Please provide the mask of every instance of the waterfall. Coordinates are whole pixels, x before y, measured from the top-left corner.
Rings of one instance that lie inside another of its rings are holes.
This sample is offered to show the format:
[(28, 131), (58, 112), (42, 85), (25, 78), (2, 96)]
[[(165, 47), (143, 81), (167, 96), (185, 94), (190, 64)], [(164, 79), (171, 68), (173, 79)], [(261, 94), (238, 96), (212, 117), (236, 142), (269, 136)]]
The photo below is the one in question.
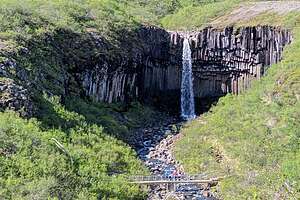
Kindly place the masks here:
[(186, 37), (184, 40), (183, 46), (182, 65), (182, 71), (181, 92), (181, 117), (186, 120), (193, 119), (195, 118), (195, 114), (194, 97), (193, 88), (192, 67), (191, 50), (189, 45), (189, 41)]

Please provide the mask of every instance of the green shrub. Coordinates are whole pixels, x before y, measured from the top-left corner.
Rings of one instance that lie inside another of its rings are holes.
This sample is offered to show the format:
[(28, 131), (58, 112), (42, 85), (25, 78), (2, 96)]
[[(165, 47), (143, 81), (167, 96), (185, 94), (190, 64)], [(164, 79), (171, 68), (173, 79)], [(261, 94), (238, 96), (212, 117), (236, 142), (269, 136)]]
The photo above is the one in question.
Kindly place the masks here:
[(134, 152), (123, 143), (103, 133), (103, 129), (96, 125), (90, 125), (84, 124), (71, 128), (68, 134), (60, 130), (56, 129), (41, 131), (39, 127), (41, 125), (35, 120), (26, 121), (20, 118), (11, 112), (0, 113), (0, 172), (1, 176), (0, 181), (0, 197), (6, 199), (45, 199), (49, 198), (54, 199), (78, 199), (84, 195), (89, 199), (96, 199), (100, 196), (105, 199), (110, 198), (124, 199), (143, 198), (143, 193), (139, 192), (138, 188), (132, 185), (128, 185), (122, 177), (126, 175), (145, 172), (140, 162), (136, 160)]
[(143, 174), (147, 173), (141, 162), (137, 160), (135, 152), (117, 137), (124, 140), (128, 137), (132, 128), (147, 122), (146, 118), (157, 114), (149, 108), (145, 108), (138, 103), (134, 103), (127, 108), (122, 105), (112, 104), (94, 103), (80, 99), (66, 99), (66, 106), (61, 105), (60, 98), (55, 96), (49, 97), (44, 94), (39, 103), (38, 119), (24, 120), (12, 112), (0, 112), (0, 198), (7, 199), (80, 199), (84, 197), (88, 199), (144, 199), (146, 194), (136, 186), (128, 184), (126, 179), (127, 175)]

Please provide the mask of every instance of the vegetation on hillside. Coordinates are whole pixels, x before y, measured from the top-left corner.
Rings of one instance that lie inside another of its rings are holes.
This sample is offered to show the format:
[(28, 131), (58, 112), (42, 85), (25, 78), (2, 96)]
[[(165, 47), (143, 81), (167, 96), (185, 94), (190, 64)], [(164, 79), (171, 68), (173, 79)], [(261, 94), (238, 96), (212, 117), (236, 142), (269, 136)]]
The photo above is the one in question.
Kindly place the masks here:
[[(48, 91), (55, 95), (61, 95), (65, 92), (66, 84), (72, 84), (75, 80), (66, 80), (70, 73), (79, 73), (86, 68), (90, 66), (94, 66), (96, 61), (105, 59), (115, 60), (121, 57), (121, 55), (127, 55), (130, 48), (124, 48), (120, 47), (120, 43), (130, 44), (137, 42), (133, 39), (135, 30), (142, 24), (151, 24), (160, 26), (160, 20), (165, 16), (175, 12), (189, 5), (202, 5), (213, 1), (208, 0), (204, 1), (190, 0), (175, 0), (151, 1), (143, 0), (123, 1), (91, 0), (87, 1), (83, 0), (26, 0), (22, 1), (18, 0), (0, 0), (0, 62), (9, 59), (19, 64), (16, 66), (26, 71), (27, 76), (25, 77), (32, 87)], [(93, 37), (90, 32), (96, 33), (104, 44), (104, 48), (98, 48)], [(17, 74), (14, 70), (11, 74)], [(14, 81), (19, 81), (19, 77)]]
[(96, 103), (81, 99), (66, 99), (63, 106), (59, 97), (43, 95), (38, 104), (37, 119), (24, 120), (15, 113), (11, 111), (0, 112), (0, 199), (144, 199), (146, 193), (136, 186), (128, 184), (126, 179), (128, 175), (147, 174), (147, 170), (142, 165), (133, 149), (121, 140), (128, 141), (134, 128), (150, 123), (157, 119), (158, 113), (136, 102), (128, 105)]
[(111, 104), (111, 105), (87, 102), (82, 100), (67, 100), (66, 106), (60, 105), (58, 97), (45, 97), (37, 120), (33, 119), (28, 120), (22, 119), (15, 113), (8, 111), (0, 113), (0, 199), (127, 199), (145, 199), (145, 193), (136, 186), (126, 183), (126, 176), (130, 175), (147, 173), (141, 162), (137, 160), (135, 152), (126, 144), (115, 138), (126, 140), (130, 131), (134, 128), (150, 122), (158, 114), (147, 108), (137, 103), (133, 103), (126, 108), (122, 105)]
[[(153, 25), (160, 25), (159, 20), (165, 16), (173, 13), (177, 13), (180, 9), (185, 8), (189, 9), (192, 6), (202, 6), (215, 1), (213, 0), (156, 0), (152, 1), (144, 0), (123, 1), (91, 0), (88, 1), (82, 0), (77, 1), (73, 0), (53, 0), (49, 1), (45, 0), (0, 0), (0, 38), (22, 37), (27, 39), (59, 29), (71, 30), (75, 32), (80, 32), (84, 31), (88, 28), (93, 29), (108, 37), (114, 35), (118, 30), (131, 28), (140, 23), (150, 23)], [(217, 6), (227, 5), (230, 1), (226, 0), (225, 3), (221, 3)], [(218, 9), (223, 9), (227, 7), (221, 7)], [(175, 20), (180, 22), (180, 19)]]
[(228, 95), (220, 99), (217, 105), (208, 112), (187, 125), (183, 130), (183, 138), (176, 144), (175, 151), (176, 156), (184, 165), (188, 173), (208, 172), (214, 175), (228, 175), (220, 185), (220, 198), (225, 199), (272, 199), (276, 198), (283, 199), (300, 199), (300, 193), (300, 122), (300, 60), (299, 56), (300, 46), (300, 31), (298, 26), (300, 22), (300, 12), (295, 12), (283, 16), (272, 13), (265, 13), (251, 20), (236, 25), (255, 25), (260, 24), (279, 25), (292, 28), (294, 40), (292, 44), (285, 49), (283, 61), (273, 66), (267, 71), (267, 75), (254, 83), (249, 91), (237, 96)]

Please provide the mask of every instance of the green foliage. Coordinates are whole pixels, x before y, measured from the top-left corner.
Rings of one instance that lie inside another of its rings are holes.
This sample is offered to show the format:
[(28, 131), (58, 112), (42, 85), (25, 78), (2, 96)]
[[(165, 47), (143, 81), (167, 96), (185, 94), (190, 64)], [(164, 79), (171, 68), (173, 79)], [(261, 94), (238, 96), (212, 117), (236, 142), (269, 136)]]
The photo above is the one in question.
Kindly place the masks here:
[[(39, 128), (40, 124), (35, 120), (28, 121), (20, 118), (11, 112), (0, 113), (0, 188), (0, 199), (83, 199), (97, 199), (100, 197), (104, 199), (142, 199), (144, 194), (138, 191), (137, 187), (127, 184), (122, 175), (134, 174), (138, 172), (142, 173), (144, 170), (135, 158), (135, 153), (123, 143), (103, 133), (103, 129), (96, 125), (89, 125), (83, 122), (80, 126), (75, 126), (69, 130), (69, 135), (58, 129), (43, 131)], [(65, 111), (61, 109), (58, 113), (64, 113), (70, 115), (65, 118), (74, 118), (82, 119), (79, 115)]]
[(95, 0), (85, 1), (81, 0), (77, 1), (73, 0), (70, 1), (66, 0), (61, 1), (57, 0), (50, 1), (44, 0), (33, 0), (35, 1), (27, 0), (23, 1), (17, 0), (0, 0), (0, 23), (1, 21), (0, 32), (5, 32), (9, 33), (13, 36), (26, 37), (27, 39), (35, 35), (38, 35), (58, 29), (65, 29), (80, 32), (85, 30), (85, 28), (96, 28), (100, 33), (107, 34), (123, 26), (127, 27), (130, 26), (130, 22), (120, 5), (117, 4), (117, 1)]
[[(137, 0), (130, 1), (124, 0), (119, 1), (115, 0), (110, 1), (106, 0), (91, 0), (87, 1), (81, 0), (54, 0), (50, 1), (46, 0), (0, 0), (0, 38), (11, 39), (21, 38), (27, 40), (40, 35), (51, 32), (55, 30), (62, 29), (68, 30), (74, 32), (84, 32), (88, 29), (92, 29), (100, 33), (107, 38), (114, 38), (119, 30), (124, 29), (128, 30), (134, 28), (139, 23), (150, 23), (160, 25), (159, 20), (165, 16), (169, 15), (161, 21), (163, 25), (168, 28), (181, 28), (188, 21), (187, 28), (197, 27), (207, 19), (217, 15), (223, 14), (223, 10), (228, 9), (238, 2), (237, 0), (229, 0), (218, 2), (214, 0)], [(191, 15), (186, 14), (192, 14), (194, 20), (190, 20)], [(203, 19), (203, 17), (204, 10), (206, 14)], [(192, 25), (189, 21), (194, 21)], [(175, 23), (170, 21), (174, 19)]]
[(158, 118), (157, 113), (149, 107), (143, 106), (137, 102), (133, 102), (129, 105), (123, 104), (114, 104), (98, 103), (78, 98), (67, 98), (64, 106), (60, 103), (61, 99), (57, 96), (49, 97), (44, 94), (37, 103), (39, 105), (37, 117), (42, 123), (42, 127), (46, 129), (53, 128), (63, 129), (65, 132), (69, 132), (73, 128), (77, 126), (81, 126), (87, 123), (90, 124), (97, 124), (104, 128), (104, 131), (110, 135), (122, 140), (127, 141), (130, 139), (133, 129), (152, 123)]
[(124, 143), (115, 138), (126, 139), (129, 135), (131, 129), (150, 121), (156, 113), (149, 108), (145, 108), (136, 102), (126, 107), (124, 105), (93, 103), (79, 99), (66, 99), (66, 107), (60, 103), (61, 99), (55, 96), (50, 97), (43, 95), (39, 106), (38, 120), (32, 119), (28, 121), (20, 118), (14, 112), (0, 112), (0, 199), (117, 199), (144, 199), (146, 194), (136, 186), (127, 183), (124, 176), (147, 173), (141, 162), (137, 160), (135, 152)]
[(36, 102), (38, 106), (37, 119), (26, 120), (22, 119), (12, 112), (0, 112), (0, 199), (102, 199), (144, 199), (146, 194), (136, 186), (126, 183), (125, 176), (130, 175), (147, 173), (141, 162), (137, 160), (135, 152), (126, 144), (117, 139), (128, 140), (132, 129), (147, 123), (151, 123), (157, 113), (137, 103), (131, 103), (131, 105), (95, 103), (81, 99), (65, 99), (65, 105), (62, 106), (60, 97), (44, 95)]
[[(174, 16), (175, 16), (177, 12), (186, 7), (198, 6), (202, 6), (209, 3), (216, 2), (216, 0), (136, 0), (128, 1), (124, 0), (120, 2), (126, 2), (126, 12), (131, 16), (138, 22), (143, 23), (150, 23), (153, 25), (164, 25), (166, 24), (161, 24), (160, 19), (161, 19), (168, 15), (174, 14)], [(177, 21), (182, 19), (176, 19)]]
[(165, 15), (174, 12), (179, 6), (180, 8), (180, 1), (176, 0), (166, 0), (162, 1), (158, 0), (153, 0), (151, 1), (146, 0), (142, 1), (138, 1), (138, 2), (140, 5), (148, 7), (150, 11), (156, 15), (156, 16), (161, 17)]
[(300, 61), (299, 57), (300, 37), (298, 24), (300, 21), (299, 12), (282, 16), (273, 14), (272, 16), (262, 15), (258, 16), (249, 22), (242, 22), (243, 25), (254, 25), (267, 23), (271, 25), (285, 25), (293, 29), (294, 37), (293, 43), (285, 49), (283, 61), (273, 66), (267, 71), (267, 75), (260, 80), (255, 82), (248, 91), (238, 96), (229, 95), (220, 99), (217, 105), (211, 109), (209, 113), (190, 123), (183, 130), (184, 138), (176, 144), (175, 151), (177, 157), (184, 165), (187, 171), (193, 173), (204, 171), (222, 175), (230, 175), (221, 184), (221, 199), (274, 199), (276, 195), (283, 199), (300, 199), (300, 193), (300, 156), (300, 137), (299, 133), (300, 125)]

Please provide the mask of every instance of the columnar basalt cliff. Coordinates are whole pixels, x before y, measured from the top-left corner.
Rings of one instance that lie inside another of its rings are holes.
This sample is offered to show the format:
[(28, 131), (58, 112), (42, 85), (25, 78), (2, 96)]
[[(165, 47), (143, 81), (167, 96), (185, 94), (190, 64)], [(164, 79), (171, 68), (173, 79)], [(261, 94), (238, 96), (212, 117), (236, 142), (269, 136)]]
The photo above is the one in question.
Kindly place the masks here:
[[(125, 40), (122, 45), (127, 53), (125, 54), (120, 54), (118, 61), (111, 61), (104, 59), (100, 60), (94, 68), (87, 69), (83, 74), (83, 85), (85, 92), (88, 96), (92, 96), (95, 100), (107, 102), (126, 101), (146, 97), (148, 92), (155, 94), (160, 91), (166, 90), (166, 84), (172, 81), (172, 77), (178, 77), (171, 74), (165, 77), (164, 81), (160, 79), (162, 76), (160, 69), (173, 66), (172, 61), (177, 64), (181, 58), (173, 57), (170, 54), (170, 34), (162, 29), (151, 27), (143, 27), (137, 31), (135, 44), (129, 44)], [(181, 71), (172, 67), (171, 70), (177, 73)], [(155, 71), (156, 67), (159, 71)], [(155, 79), (155, 83), (151, 81)], [(148, 75), (152, 76), (154, 77), (148, 77)]]
[(220, 31), (211, 28), (207, 28), (199, 32), (190, 35), (190, 40), (193, 47), (193, 54), (195, 82), (196, 97), (217, 96), (230, 92), (237, 94), (243, 91), (249, 87), (253, 79), (259, 79), (265, 72), (268, 66), (281, 60), (284, 46), (291, 42), (291, 33), (287, 30), (266, 26), (258, 27), (248, 27), (235, 30), (231, 27)]
[[(198, 32), (191, 32), (187, 33), (181, 32), (170, 32), (170, 58), (175, 56), (180, 57), (174, 49), (182, 49), (182, 44), (184, 36), (188, 37), (191, 45), (192, 51), (195, 97), (200, 99), (204, 98), (209, 99), (214, 99), (229, 93), (238, 94), (250, 87), (252, 80), (260, 78), (265, 72), (268, 66), (281, 60), (284, 47), (291, 42), (292, 38), (291, 34), (288, 30), (284, 29), (267, 26), (259, 26), (255, 27), (248, 27), (236, 29), (229, 27), (222, 30), (211, 28), (206, 28)], [(178, 100), (180, 89), (181, 62), (176, 61), (173, 65), (167, 66), (160, 66), (150, 67), (146, 65), (144, 72), (145, 79), (143, 87), (152, 94), (154, 93), (158, 94), (169, 95), (173, 91), (172, 97)], [(167, 101), (168, 105), (171, 102)]]
[[(42, 91), (46, 91), (50, 94), (65, 96), (70, 95), (82, 95), (91, 97), (94, 101), (110, 102), (129, 102), (137, 99), (145, 102), (179, 111), (182, 62), (182, 51), (184, 35), (188, 37), (192, 52), (194, 87), (194, 92), (196, 100), (196, 107), (201, 107), (204, 99), (208, 100), (215, 99), (228, 93), (238, 94), (251, 86), (251, 80), (260, 78), (265, 72), (268, 66), (279, 61), (284, 47), (291, 42), (292, 38), (291, 34), (288, 30), (267, 26), (248, 27), (236, 29), (229, 27), (222, 30), (207, 28), (197, 32), (168, 32), (160, 28), (143, 26), (129, 36), (125, 34), (119, 41), (117, 47), (91, 31), (83, 36), (62, 32), (57, 32), (57, 37), (45, 39), (54, 49), (61, 49), (67, 54), (56, 63), (61, 63), (57, 69), (59, 73), (55, 75), (51, 74), (52, 68), (47, 71), (43, 68), (36, 70), (37, 74), (29, 75), (20, 67), (12, 67), (16, 72), (10, 73), (11, 69), (0, 63), (1, 68), (0, 72), (6, 77), (11, 78), (11, 74), (17, 75), (19, 79), (35, 83)], [(57, 89), (53, 92), (48, 85), (42, 85), (48, 81), (49, 77)], [(61, 34), (68, 35), (67, 39), (59, 39)], [(34, 51), (34, 47), (30, 46), (26, 52)], [(33, 77), (33, 82), (26, 79)], [(31, 56), (25, 52), (24, 56)]]
[[(198, 32), (191, 32), (187, 33), (179, 32), (167, 32), (161, 29), (152, 27), (144, 27), (137, 32), (137, 36), (138, 46), (134, 47), (130, 46), (129, 57), (122, 57), (119, 62), (114, 62), (115, 67), (111, 67), (112, 63), (104, 62), (93, 69), (85, 72), (83, 84), (87, 95), (92, 96), (98, 101), (110, 102), (131, 100), (137, 98), (160, 105), (171, 105), (178, 108), (180, 99), (181, 66), (182, 44), (184, 35), (188, 36), (192, 51), (194, 82), (194, 92), (196, 98), (213, 98), (222, 96), (228, 93), (238, 94), (246, 89), (250, 87), (252, 80), (260, 78), (265, 72), (268, 66), (277, 62), (281, 59), (284, 46), (290, 43), (292, 39), (290, 32), (284, 29), (267, 26), (258, 26), (256, 27), (248, 27), (236, 29), (229, 27), (222, 30), (211, 28), (206, 28)], [(109, 72), (110, 67), (117, 70)]]

